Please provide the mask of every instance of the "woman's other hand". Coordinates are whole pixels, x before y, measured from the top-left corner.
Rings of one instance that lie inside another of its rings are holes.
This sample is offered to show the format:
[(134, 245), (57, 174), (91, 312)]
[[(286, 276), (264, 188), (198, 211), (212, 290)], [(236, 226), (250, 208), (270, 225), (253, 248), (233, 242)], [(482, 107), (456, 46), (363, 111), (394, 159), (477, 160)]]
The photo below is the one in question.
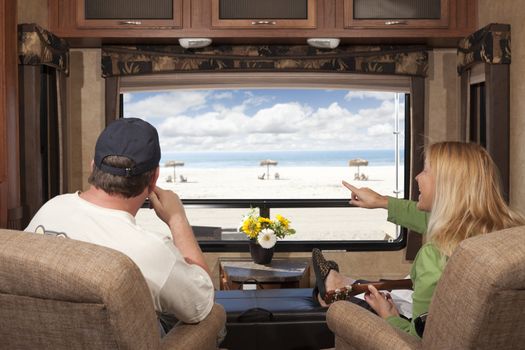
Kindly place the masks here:
[(369, 292), (365, 293), (365, 300), (374, 310), (379, 316), (385, 319), (391, 316), (399, 316), (399, 313), (389, 293), (383, 293), (378, 291), (373, 285), (368, 285)]
[(388, 197), (381, 195), (374, 191), (368, 188), (357, 188), (343, 180), (342, 184), (351, 191), (351, 199), (350, 203), (356, 206), (369, 209), (380, 208), (388, 209)]

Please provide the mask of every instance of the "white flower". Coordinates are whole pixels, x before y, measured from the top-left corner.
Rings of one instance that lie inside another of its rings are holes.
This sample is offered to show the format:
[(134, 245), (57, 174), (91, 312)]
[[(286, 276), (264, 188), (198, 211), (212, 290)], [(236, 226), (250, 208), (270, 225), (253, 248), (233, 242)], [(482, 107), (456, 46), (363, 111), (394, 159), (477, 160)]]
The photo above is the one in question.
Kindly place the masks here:
[(258, 235), (257, 240), (259, 244), (260, 245), (264, 248), (269, 249), (273, 247), (275, 245), (277, 238), (273, 231), (270, 229), (263, 229)]

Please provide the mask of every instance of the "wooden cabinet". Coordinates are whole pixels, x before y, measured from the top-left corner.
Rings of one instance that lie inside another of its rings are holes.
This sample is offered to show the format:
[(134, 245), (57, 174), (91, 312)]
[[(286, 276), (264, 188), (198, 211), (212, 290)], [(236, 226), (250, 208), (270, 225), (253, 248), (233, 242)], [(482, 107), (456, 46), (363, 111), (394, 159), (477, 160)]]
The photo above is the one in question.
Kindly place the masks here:
[(150, 0), (146, 1), (142, 0), (75, 0), (76, 4), (76, 23), (78, 28), (121, 28), (125, 29), (134, 28), (148, 28), (161, 27), (178, 28), (182, 27), (182, 6), (183, 0)]
[(455, 0), (344, 0), (344, 24), (345, 28), (379, 28), (383, 29), (424, 28), (448, 28), (451, 23), (451, 13), (456, 13)]
[(316, 28), (316, 12), (317, 0), (266, 0), (257, 2), (246, 0), (211, 0), (212, 12), (212, 27), (217, 28), (271, 29), (294, 28)]
[[(126, 2), (126, 6), (118, 6), (107, 14), (93, 16), (91, 12), (86, 13), (86, 3), (97, 2), (105, 9), (109, 0), (47, 0), (49, 11), (49, 30), (58, 36), (66, 39), (74, 47), (99, 47), (102, 43), (123, 44), (156, 44), (173, 43), (176, 38), (212, 38), (215, 44), (305, 44), (307, 38), (340, 38), (343, 45), (358, 44), (401, 43), (425, 43), (431, 47), (455, 47), (459, 39), (473, 32), (477, 25), (477, 0), (256, 0), (111, 0), (111, 4)], [(387, 18), (373, 18), (375, 9), (370, 7), (371, 3), (381, 1), (408, 3), (416, 4), (437, 1), (439, 6), (430, 8), (431, 18), (422, 19), (421, 9), (410, 15), (405, 15), (404, 8), (388, 18), (389, 11), (380, 15)], [(162, 18), (143, 18), (132, 11), (119, 11), (138, 3), (138, 7), (168, 1), (169, 11), (159, 11)], [(362, 8), (357, 7), (358, 13), (354, 14), (354, 5), (364, 6), (370, 13), (362, 14)]]

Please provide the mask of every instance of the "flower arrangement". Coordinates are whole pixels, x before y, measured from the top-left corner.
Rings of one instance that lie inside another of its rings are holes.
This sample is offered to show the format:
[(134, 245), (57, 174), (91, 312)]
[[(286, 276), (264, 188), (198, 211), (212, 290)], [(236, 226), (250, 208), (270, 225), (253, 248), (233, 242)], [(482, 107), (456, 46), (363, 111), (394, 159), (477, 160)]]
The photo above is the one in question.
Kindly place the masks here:
[(252, 240), (257, 242), (261, 247), (268, 249), (272, 248), (275, 244), (278, 238), (282, 239), (286, 236), (294, 234), (296, 231), (290, 227), (290, 221), (281, 215), (276, 215), (275, 221), (255, 214), (255, 209), (252, 208), (249, 214), (243, 217), (240, 229), (243, 232)]

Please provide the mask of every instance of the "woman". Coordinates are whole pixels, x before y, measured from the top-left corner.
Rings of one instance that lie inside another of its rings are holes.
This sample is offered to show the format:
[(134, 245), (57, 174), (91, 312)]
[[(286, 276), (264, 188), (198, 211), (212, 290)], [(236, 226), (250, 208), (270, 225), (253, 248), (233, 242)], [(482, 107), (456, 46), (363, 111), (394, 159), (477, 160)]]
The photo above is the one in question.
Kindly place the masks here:
[[(504, 201), (501, 193), (496, 166), (486, 151), (480, 145), (458, 142), (442, 142), (430, 146), (426, 152), (424, 169), (416, 178), (420, 193), (417, 203), (382, 196), (367, 188), (358, 189), (344, 182), (342, 183), (352, 191), (351, 198), (352, 204), (365, 208), (386, 208), (389, 212), (389, 220), (407, 227), (414, 228), (419, 232), (424, 232), (426, 226), (427, 243), (422, 246), (414, 261), (410, 275), (413, 285), (413, 319), (427, 311), (437, 283), (441, 276), (446, 262), (461, 241), (477, 235), (525, 224), (524, 217), (510, 209)], [(318, 249), (312, 253), (317, 280), (324, 285), (318, 285), (320, 298), (329, 301), (342, 299), (347, 290), (344, 286), (351, 284), (353, 280), (338, 273), (336, 263), (325, 261)], [(374, 311), (392, 325), (412, 334), (417, 335), (413, 322), (399, 316), (397, 309), (388, 294), (378, 292), (373, 286), (369, 286), (369, 292), (365, 294), (365, 300)], [(429, 212), (429, 217), (419, 211)]]

